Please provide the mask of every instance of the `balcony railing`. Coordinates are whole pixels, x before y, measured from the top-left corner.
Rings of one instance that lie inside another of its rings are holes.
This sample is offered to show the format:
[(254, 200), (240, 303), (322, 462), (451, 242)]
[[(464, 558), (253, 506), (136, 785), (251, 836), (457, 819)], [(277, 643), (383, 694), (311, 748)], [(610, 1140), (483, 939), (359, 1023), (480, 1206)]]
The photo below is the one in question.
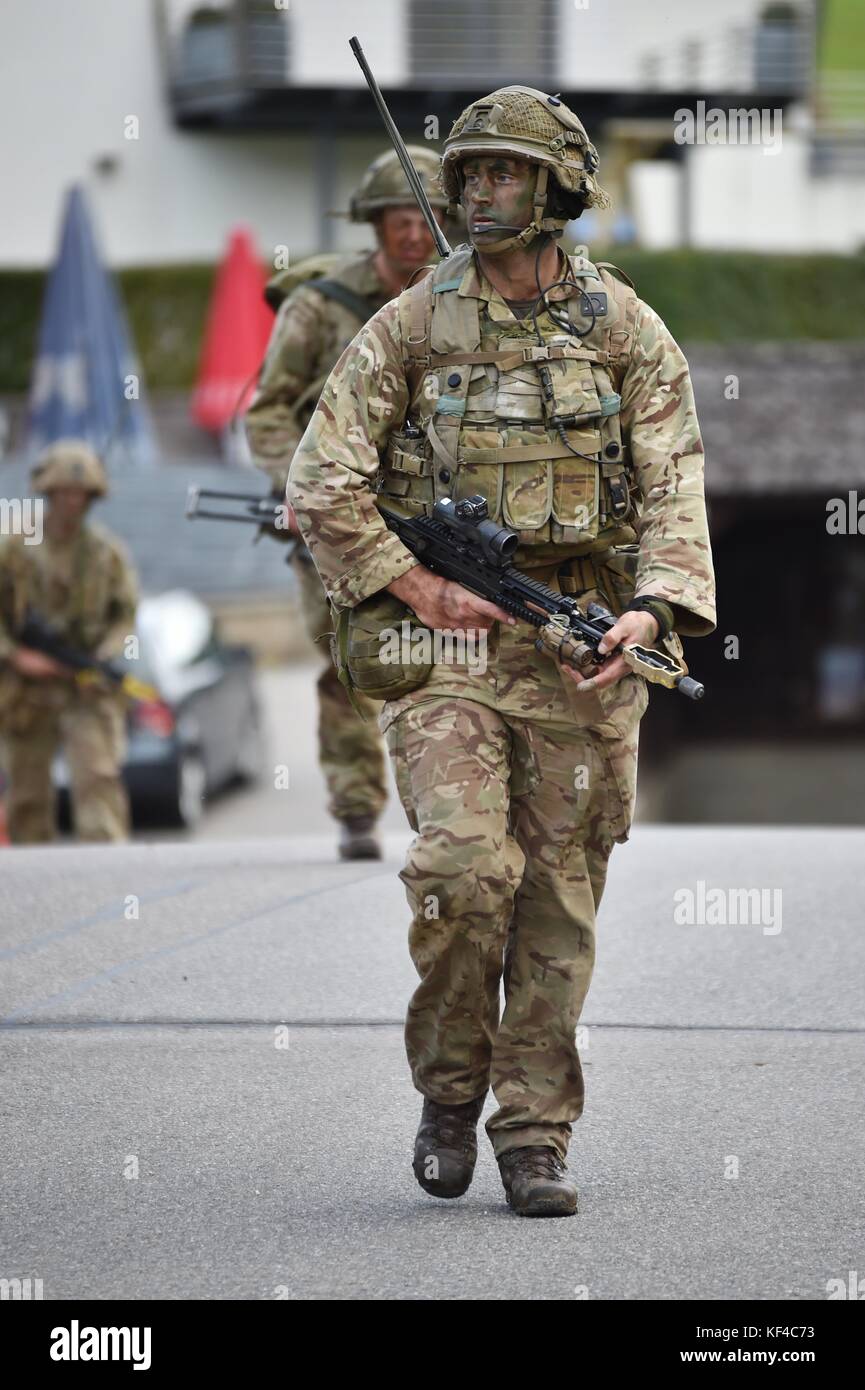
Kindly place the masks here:
[(718, 91), (733, 94), (795, 97), (807, 94), (814, 65), (814, 41), (811, 25), (804, 19), (793, 25), (769, 23), (731, 24), (713, 31), (670, 38), (644, 53), (640, 65), (642, 82), (648, 90)]
[(559, 0), (435, 0), (408, 0), (407, 19), (409, 72), (411, 79), (427, 88), (468, 88), (486, 90), (514, 83), (549, 89), (556, 81)]

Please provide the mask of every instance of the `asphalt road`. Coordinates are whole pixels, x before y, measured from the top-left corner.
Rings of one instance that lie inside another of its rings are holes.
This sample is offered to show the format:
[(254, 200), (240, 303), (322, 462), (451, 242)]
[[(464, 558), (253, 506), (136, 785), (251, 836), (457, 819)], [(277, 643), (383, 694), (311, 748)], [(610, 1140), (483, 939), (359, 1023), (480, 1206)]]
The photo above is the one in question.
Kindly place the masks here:
[[(45, 1298), (275, 1299), (826, 1299), (827, 1281), (865, 1274), (862, 1091), (865, 1020), (861, 880), (865, 831), (640, 827), (615, 853), (600, 918), (598, 966), (585, 1014), (586, 1113), (574, 1131), (570, 1163), (580, 1182), (580, 1215), (563, 1221), (522, 1221), (509, 1213), (485, 1136), (473, 1187), (459, 1202), (436, 1202), (415, 1186), (409, 1159), (420, 1106), (403, 1057), (402, 1020), (414, 977), (406, 948), (406, 906), (397, 874), (409, 835), (390, 831), (387, 863), (337, 865), (313, 762), (295, 751), (297, 797), (277, 791), (280, 822), (252, 838), (204, 838), (191, 842), (8, 850), (0, 856), (2, 1112), (0, 1278), (42, 1278)], [(781, 889), (781, 918), (742, 925), (678, 925), (676, 893), (707, 887)]]

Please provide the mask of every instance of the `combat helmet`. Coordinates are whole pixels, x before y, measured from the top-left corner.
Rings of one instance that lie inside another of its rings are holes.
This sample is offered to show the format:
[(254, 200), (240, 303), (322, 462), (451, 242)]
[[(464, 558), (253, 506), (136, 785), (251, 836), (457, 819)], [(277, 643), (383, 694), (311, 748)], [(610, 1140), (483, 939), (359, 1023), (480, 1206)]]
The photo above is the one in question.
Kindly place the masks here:
[[(376, 158), (368, 167), (357, 190), (350, 199), (349, 218), (355, 222), (370, 221), (380, 211), (390, 206), (417, 205), (395, 150), (388, 150)], [(442, 192), (438, 182), (440, 167), (440, 156), (432, 149), (408, 145), (407, 149), (432, 206), (446, 207), (449, 200)]]
[(99, 456), (85, 441), (77, 439), (65, 439), (56, 442), (47, 447), (38, 458), (31, 472), (31, 483), (36, 492), (49, 493), (56, 488), (67, 487), (83, 487), (94, 497), (108, 495), (108, 479)]
[(512, 247), (529, 245), (542, 231), (560, 237), (570, 217), (561, 206), (550, 207), (550, 195), (557, 184), (564, 194), (575, 195), (577, 212), (587, 207), (610, 207), (610, 199), (596, 179), (599, 157), (580, 119), (559, 99), (534, 88), (517, 85), (499, 89), (467, 106), (455, 122), (445, 143), (440, 180), (451, 205), (457, 204), (461, 193), (460, 164), (471, 155), (513, 154), (539, 165), (532, 222), (518, 235), (488, 245), (484, 253), (497, 253)]

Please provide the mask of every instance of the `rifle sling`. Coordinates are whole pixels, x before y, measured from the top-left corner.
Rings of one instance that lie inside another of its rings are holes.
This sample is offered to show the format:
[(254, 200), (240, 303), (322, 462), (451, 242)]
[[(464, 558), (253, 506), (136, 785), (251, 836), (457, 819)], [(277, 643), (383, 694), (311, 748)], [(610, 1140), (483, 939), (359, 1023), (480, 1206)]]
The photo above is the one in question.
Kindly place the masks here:
[(363, 325), (376, 312), (379, 306), (338, 281), (323, 277), (309, 281), (309, 288), (316, 290), (325, 297), (339, 303), (358, 317)]

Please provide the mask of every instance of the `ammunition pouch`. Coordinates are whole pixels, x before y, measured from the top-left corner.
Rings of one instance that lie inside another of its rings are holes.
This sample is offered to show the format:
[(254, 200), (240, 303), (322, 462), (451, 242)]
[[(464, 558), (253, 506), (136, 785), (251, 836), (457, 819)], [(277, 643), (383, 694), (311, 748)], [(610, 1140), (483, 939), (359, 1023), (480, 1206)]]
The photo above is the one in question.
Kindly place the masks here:
[(352, 608), (342, 608), (335, 613), (335, 630), (331, 642), (331, 650), (338, 677), (356, 708), (353, 695), (361, 694), (376, 700), (398, 699), (420, 687), (428, 679), (433, 667), (432, 661), (411, 659), (421, 653), (412, 641), (414, 633), (429, 633), (406, 605), (384, 589)]
[[(586, 557), (592, 561), (597, 577), (597, 587), (616, 617), (620, 617), (634, 597), (636, 589), (636, 575), (640, 548), (635, 543), (614, 547), (609, 551)], [(665, 650), (687, 670), (681, 641), (677, 632), (673, 631), (658, 643), (659, 649)]]

